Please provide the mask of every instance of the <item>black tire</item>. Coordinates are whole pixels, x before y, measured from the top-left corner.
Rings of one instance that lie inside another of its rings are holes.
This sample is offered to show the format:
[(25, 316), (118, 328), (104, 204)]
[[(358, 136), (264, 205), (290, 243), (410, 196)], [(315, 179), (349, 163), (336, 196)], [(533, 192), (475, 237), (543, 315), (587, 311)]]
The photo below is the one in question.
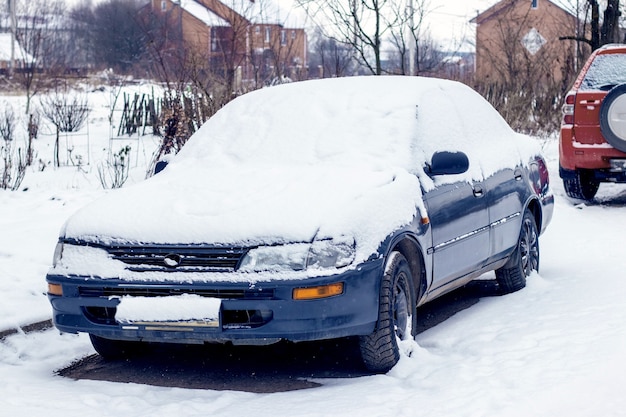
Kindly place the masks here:
[(407, 259), (400, 253), (394, 251), (389, 255), (382, 280), (380, 292), (378, 321), (375, 330), (372, 334), (358, 338), (362, 360), (368, 370), (377, 373), (387, 373), (398, 361), (400, 357), (398, 341), (412, 338), (416, 327), (415, 322), (415, 293), (411, 271)]
[(598, 190), (600, 182), (594, 178), (593, 171), (576, 170), (574, 176), (570, 178), (563, 178), (564, 189), (567, 195), (571, 198), (586, 200), (592, 200), (595, 196)]
[(626, 120), (622, 120), (618, 115), (626, 113), (626, 84), (622, 84), (615, 87), (608, 92), (602, 103), (600, 110), (600, 128), (604, 137), (609, 144), (622, 152), (626, 152)]
[(106, 360), (111, 360), (126, 359), (137, 355), (141, 351), (142, 343), (140, 342), (135, 342), (120, 340), (109, 339), (91, 334), (89, 334), (92, 345), (98, 354)]
[(520, 290), (526, 286), (526, 278), (530, 275), (532, 271), (538, 271), (539, 267), (539, 235), (534, 217), (530, 211), (526, 210), (522, 219), (521, 229), (516, 248), (506, 264), (501, 268), (496, 270), (496, 280), (501, 294), (511, 293)]

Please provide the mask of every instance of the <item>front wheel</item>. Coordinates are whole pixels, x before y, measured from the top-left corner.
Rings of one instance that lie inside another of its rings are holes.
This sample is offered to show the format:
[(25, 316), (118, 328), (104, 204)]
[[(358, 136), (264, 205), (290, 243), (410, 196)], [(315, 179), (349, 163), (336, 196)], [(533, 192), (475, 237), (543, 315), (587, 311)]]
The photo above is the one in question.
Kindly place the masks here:
[(539, 235), (534, 217), (530, 211), (526, 210), (523, 217), (521, 229), (516, 248), (506, 264), (501, 268), (496, 270), (496, 278), (500, 291), (505, 294), (517, 291), (526, 286), (526, 278), (534, 271), (538, 271), (539, 267), (539, 243), (538, 239)]
[(404, 340), (412, 338), (415, 327), (414, 323), (415, 317), (415, 295), (411, 271), (407, 260), (401, 253), (393, 251), (389, 256), (385, 268), (380, 291), (378, 320), (375, 331), (369, 335), (359, 337), (359, 341), (361, 356), (367, 369), (377, 373), (384, 373), (388, 371), (398, 362), (400, 355), (398, 344), (398, 340)]

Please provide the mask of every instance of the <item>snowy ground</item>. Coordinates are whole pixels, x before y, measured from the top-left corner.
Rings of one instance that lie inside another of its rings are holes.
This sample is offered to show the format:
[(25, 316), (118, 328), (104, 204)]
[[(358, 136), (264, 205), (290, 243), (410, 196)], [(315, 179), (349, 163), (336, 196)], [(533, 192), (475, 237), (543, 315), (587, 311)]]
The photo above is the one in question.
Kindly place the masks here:
[[(304, 390), (271, 394), (155, 387), (147, 385), (66, 379), (54, 372), (94, 352), (86, 336), (62, 335), (54, 330), (9, 335), (0, 341), (0, 415), (95, 416), (168, 416), (172, 415), (291, 416), (355, 415), (364, 416), (560, 416), (626, 416), (626, 397), (622, 394), (626, 381), (626, 311), (624, 278), (626, 274), (626, 186), (602, 186), (595, 204), (578, 204), (564, 197), (557, 170), (557, 141), (551, 140), (544, 144), (556, 197), (555, 216), (541, 242), (541, 272), (529, 278), (527, 288), (512, 295), (487, 298), (417, 336), (416, 342), (403, 346), (406, 354), (389, 374), (343, 379), (315, 379), (322, 386)], [(98, 162), (107, 156), (109, 131), (107, 119), (111, 97), (106, 91), (89, 94), (93, 109), (89, 127), (89, 150), (84, 136), (71, 139), (76, 151), (90, 154), (90, 165), (29, 171), (21, 188), (28, 191), (0, 192), (0, 290), (4, 295), (0, 304), (0, 331), (50, 318), (50, 307), (45, 295), (45, 274), (49, 268), (58, 232), (65, 218), (85, 203), (105, 193), (97, 177)], [(156, 142), (154, 138), (146, 137), (128, 142), (133, 146), (133, 166), (130, 182), (142, 180)], [(52, 137), (43, 135), (35, 144), (39, 159), (51, 158)], [(122, 144), (115, 140), (112, 145), (117, 150)]]

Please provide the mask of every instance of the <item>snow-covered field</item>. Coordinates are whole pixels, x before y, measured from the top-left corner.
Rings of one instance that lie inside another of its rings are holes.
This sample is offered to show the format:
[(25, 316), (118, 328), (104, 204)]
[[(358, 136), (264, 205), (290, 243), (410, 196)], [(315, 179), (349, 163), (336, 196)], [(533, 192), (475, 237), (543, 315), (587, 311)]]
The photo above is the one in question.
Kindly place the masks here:
[[(483, 298), (478, 303), (417, 336), (416, 342), (403, 345), (405, 353), (398, 365), (387, 374), (344, 379), (315, 379), (320, 387), (274, 394), (155, 387), (149, 385), (66, 379), (54, 372), (94, 352), (87, 336), (61, 335), (55, 330), (13, 334), (0, 341), (0, 415), (93, 416), (194, 416), (324, 416), (329, 415), (388, 416), (525, 416), (626, 416), (626, 355), (626, 244), (626, 186), (602, 186), (595, 204), (580, 204), (565, 198), (558, 175), (557, 141), (552, 139), (543, 143), (557, 200), (553, 221), (541, 239), (541, 272), (529, 278), (527, 288), (508, 296)], [(49, 269), (59, 229), (66, 218), (81, 206), (106, 192), (98, 179), (98, 164), (106, 157), (111, 144), (113, 152), (130, 143), (132, 167), (129, 183), (141, 181), (158, 141), (150, 136), (126, 141), (109, 141), (108, 114), (112, 96), (106, 90), (89, 93), (91, 112), (88, 134), (62, 139), (62, 146), (74, 147), (73, 155), (89, 156), (90, 165), (29, 170), (19, 192), (0, 191), (0, 331), (48, 319), (51, 311), (46, 295), (45, 274)], [(53, 136), (43, 134), (36, 142), (37, 159), (51, 161)]]

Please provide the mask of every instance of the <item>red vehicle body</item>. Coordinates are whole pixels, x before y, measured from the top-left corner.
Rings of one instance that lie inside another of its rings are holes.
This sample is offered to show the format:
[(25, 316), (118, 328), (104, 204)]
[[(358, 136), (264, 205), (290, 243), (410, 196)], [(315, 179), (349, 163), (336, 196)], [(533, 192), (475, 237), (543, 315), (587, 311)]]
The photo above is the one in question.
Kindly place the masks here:
[(626, 183), (626, 45), (605, 45), (590, 56), (565, 99), (561, 129), (559, 151), (560, 173), (567, 195), (573, 198), (588, 200), (593, 199), (601, 182), (619, 182)]

